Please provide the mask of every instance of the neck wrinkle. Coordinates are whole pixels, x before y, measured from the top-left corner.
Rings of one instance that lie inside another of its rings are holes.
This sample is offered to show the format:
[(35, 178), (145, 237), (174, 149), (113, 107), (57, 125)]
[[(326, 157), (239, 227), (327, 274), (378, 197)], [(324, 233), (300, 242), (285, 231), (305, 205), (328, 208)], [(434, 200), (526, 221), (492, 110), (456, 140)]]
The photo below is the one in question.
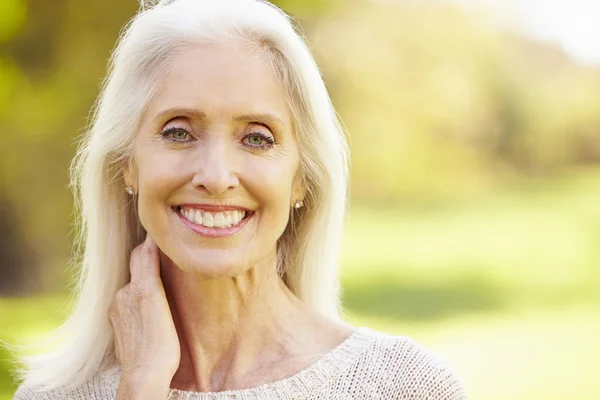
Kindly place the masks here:
[[(291, 319), (303, 314), (303, 305), (289, 290), (276, 273), (274, 261), (272, 266), (262, 265), (247, 269), (243, 274), (233, 277), (210, 279), (193, 272), (182, 271), (161, 252), (161, 275), (181, 347), (180, 365), (171, 383), (171, 388), (204, 392), (228, 390), (243, 385), (242, 380), (251, 373), (255, 373), (253, 366), (266, 364), (288, 356), (296, 340), (294, 335), (297, 322)], [(273, 270), (272, 274), (260, 273)]]

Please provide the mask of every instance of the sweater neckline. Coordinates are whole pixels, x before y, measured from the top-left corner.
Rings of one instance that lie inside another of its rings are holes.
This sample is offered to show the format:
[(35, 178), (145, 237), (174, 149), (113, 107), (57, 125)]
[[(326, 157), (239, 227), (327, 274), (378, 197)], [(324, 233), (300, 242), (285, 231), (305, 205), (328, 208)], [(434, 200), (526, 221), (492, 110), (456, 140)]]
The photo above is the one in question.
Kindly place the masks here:
[(214, 392), (204, 392), (190, 391), (170, 388), (167, 400), (221, 400), (252, 399), (252, 396), (266, 395), (270, 398), (300, 398), (310, 394), (332, 380), (339, 375), (355, 362), (360, 355), (365, 351), (373, 339), (368, 327), (361, 326), (357, 328), (341, 343), (312, 364), (291, 376), (272, 382), (249, 388)]

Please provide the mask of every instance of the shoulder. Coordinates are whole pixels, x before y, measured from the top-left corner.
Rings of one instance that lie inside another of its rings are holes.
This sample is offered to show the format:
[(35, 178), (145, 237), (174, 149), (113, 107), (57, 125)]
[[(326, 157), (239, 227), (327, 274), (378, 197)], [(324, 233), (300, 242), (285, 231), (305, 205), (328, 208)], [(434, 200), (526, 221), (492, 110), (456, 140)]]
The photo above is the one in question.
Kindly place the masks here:
[(33, 384), (26, 380), (19, 385), (14, 395), (13, 400), (76, 400), (80, 399), (93, 400), (111, 400), (115, 398), (118, 381), (114, 379), (119, 377), (115, 373), (115, 368), (98, 373), (87, 382), (76, 387), (69, 387), (63, 386), (48, 388)]
[(357, 367), (357, 374), (361, 370), (365, 374), (366, 382), (372, 386), (372, 390), (378, 393), (383, 398), (406, 399), (449, 400), (463, 400), (467, 398), (465, 390), (459, 378), (453, 370), (443, 359), (427, 348), (407, 336), (396, 336), (375, 331), (367, 328), (366, 330), (372, 338), (369, 349)]

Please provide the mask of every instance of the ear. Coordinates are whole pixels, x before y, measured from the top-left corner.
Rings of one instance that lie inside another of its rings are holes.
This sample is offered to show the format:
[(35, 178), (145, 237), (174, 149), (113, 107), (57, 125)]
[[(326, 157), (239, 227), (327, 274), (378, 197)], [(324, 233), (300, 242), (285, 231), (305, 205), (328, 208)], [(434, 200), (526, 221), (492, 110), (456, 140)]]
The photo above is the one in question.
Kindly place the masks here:
[(292, 207), (297, 201), (304, 201), (306, 196), (307, 189), (306, 188), (306, 184), (302, 176), (300, 169), (299, 169), (294, 179), (292, 190), (292, 195), (291, 199), (292, 203)]
[(124, 181), (126, 186), (130, 186), (136, 190), (138, 185), (138, 173), (137, 168), (135, 164), (131, 158), (125, 164), (123, 168), (123, 175)]

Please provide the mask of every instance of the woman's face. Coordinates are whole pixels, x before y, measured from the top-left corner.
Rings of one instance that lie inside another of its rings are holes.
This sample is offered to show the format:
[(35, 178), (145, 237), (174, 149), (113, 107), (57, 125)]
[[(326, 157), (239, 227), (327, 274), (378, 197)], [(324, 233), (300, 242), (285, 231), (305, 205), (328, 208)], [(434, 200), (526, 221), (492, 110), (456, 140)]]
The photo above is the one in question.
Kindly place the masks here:
[[(173, 56), (159, 90), (148, 106), (137, 134), (132, 165), (125, 170), (125, 181), (138, 191), (138, 209), (140, 221), (164, 253), (182, 270), (200, 272), (211, 277), (238, 275), (253, 266), (264, 265), (272, 266), (276, 256), (276, 243), (287, 225), (292, 203), (303, 198), (298, 179), (299, 154), (283, 89), (275, 77), (269, 64), (250, 49), (222, 46), (206, 46), (187, 49)], [(230, 207), (226, 212), (219, 212), (218, 206)], [(246, 216), (238, 222), (244, 211)]]

